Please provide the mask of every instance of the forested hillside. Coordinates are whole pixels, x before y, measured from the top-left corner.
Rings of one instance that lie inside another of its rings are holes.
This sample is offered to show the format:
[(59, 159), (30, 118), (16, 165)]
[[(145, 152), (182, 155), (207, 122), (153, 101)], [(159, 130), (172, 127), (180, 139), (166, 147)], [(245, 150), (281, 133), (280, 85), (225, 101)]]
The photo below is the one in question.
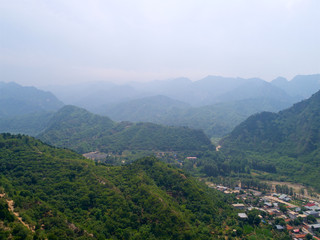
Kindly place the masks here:
[(173, 151), (179, 151), (206, 150), (214, 147), (210, 141), (202, 131), (190, 129), (185, 127), (167, 127), (150, 123), (134, 123), (126, 122), (116, 123), (106, 117), (99, 116), (82, 109), (72, 106), (66, 106), (56, 113), (50, 121), (48, 128), (42, 133), (38, 137), (42, 140), (48, 143), (56, 146), (69, 148), (81, 153), (99, 150), (103, 152), (109, 152), (129, 150), (150, 150)]
[(266, 112), (251, 116), (232, 131), (230, 135), (221, 141), (222, 149), (230, 153), (235, 157), (245, 154), (252, 161), (273, 165), (277, 174), (285, 176), (289, 179), (298, 181), (313, 186), (319, 190), (320, 182), (319, 174), (320, 168), (320, 90), (310, 98), (298, 103), (286, 110), (277, 113), (270, 113)]
[(7, 132), (15, 134), (26, 134), (31, 136), (35, 136), (39, 134), (48, 127), (49, 122), (52, 117), (53, 117), (54, 113), (55, 112), (40, 111), (39, 112), (22, 115), (16, 116), (6, 117), (0, 118), (0, 133)]
[[(23, 221), (30, 229), (24, 228), (22, 233), (25, 237), (35, 235), (35, 239), (166, 239), (218, 239), (235, 233), (232, 229), (238, 229), (235, 212), (227, 205), (229, 198), (216, 191), (208, 188), (188, 175), (153, 158), (145, 158), (127, 166), (115, 167), (96, 164), (69, 150), (57, 149), (44, 144), (34, 138), (18, 135), (0, 134), (0, 188), (2, 196), (1, 203), (5, 205), (5, 201), (14, 201), (14, 211), (21, 216)], [(0, 236), (18, 235), (17, 231), (12, 231), (17, 228), (12, 225), (12, 216), (7, 212), (3, 212), (0, 207), (0, 212), (6, 214), (0, 221), (2, 225), (8, 227), (0, 227)], [(241, 236), (241, 228), (237, 234)]]

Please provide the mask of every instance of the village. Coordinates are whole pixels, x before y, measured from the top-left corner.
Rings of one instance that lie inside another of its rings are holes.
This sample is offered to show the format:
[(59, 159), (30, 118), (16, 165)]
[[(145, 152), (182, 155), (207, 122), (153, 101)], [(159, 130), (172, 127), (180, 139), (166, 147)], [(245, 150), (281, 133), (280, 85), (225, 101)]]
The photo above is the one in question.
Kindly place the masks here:
[[(320, 240), (320, 202), (306, 198), (297, 197), (279, 193), (265, 193), (252, 189), (243, 189), (240, 187), (230, 188), (220, 185), (216, 185), (211, 183), (208, 186), (216, 189), (226, 194), (234, 194), (236, 201), (233, 205), (234, 208), (238, 210), (238, 216), (241, 221), (246, 222), (255, 221), (259, 224), (268, 224), (273, 226), (276, 231), (287, 231), (294, 240), (307, 239), (316, 239)], [(258, 219), (252, 220), (252, 212), (256, 212)]]

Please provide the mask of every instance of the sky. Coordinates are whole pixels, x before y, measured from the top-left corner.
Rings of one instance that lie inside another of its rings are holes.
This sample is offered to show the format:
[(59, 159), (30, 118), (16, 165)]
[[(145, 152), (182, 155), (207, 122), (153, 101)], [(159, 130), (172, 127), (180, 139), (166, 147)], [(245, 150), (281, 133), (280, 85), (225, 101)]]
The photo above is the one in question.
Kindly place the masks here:
[(314, 0), (0, 0), (0, 80), (5, 82), (14, 81), (21, 84), (38, 86), (96, 81), (109, 81), (119, 83), (134, 81), (143, 81), (160, 80), (186, 76), (192, 80), (198, 80), (208, 75), (216, 75), (230, 77), (259, 77), (268, 81), (280, 76), (290, 79), (299, 74), (311, 74), (320, 73), (320, 0)]

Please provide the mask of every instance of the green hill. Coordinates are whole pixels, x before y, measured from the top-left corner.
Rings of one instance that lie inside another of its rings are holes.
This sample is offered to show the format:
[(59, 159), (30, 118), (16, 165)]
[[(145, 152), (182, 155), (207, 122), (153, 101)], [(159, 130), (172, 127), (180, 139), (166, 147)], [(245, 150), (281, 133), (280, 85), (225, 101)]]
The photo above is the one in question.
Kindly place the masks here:
[(10, 221), (10, 213), (1, 210), (1, 205), (5, 206), (5, 201), (14, 201), (14, 210), (22, 217), (22, 221), (30, 227), (34, 232), (24, 229), (26, 237), (17, 239), (27, 239), (33, 235), (35, 239), (185, 239), (213, 239), (224, 238), (224, 234), (233, 234), (232, 228), (238, 228), (235, 212), (227, 204), (228, 198), (220, 193), (205, 186), (180, 170), (174, 168), (151, 157), (139, 160), (129, 165), (120, 167), (102, 165), (96, 164), (69, 150), (53, 148), (33, 138), (19, 135), (0, 134), (0, 192), (5, 194), (0, 203), (0, 211), (4, 217), (0, 218), (0, 236), (15, 235), (14, 227)]
[(131, 150), (148, 150), (177, 151), (192, 150), (196, 151), (214, 148), (210, 141), (201, 130), (194, 130), (184, 127), (167, 127), (151, 123), (134, 123), (126, 122), (116, 123), (108, 118), (93, 114), (83, 109), (72, 106), (66, 106), (56, 113), (50, 121), (48, 126), (45, 131), (37, 137), (48, 143), (56, 146), (69, 148), (81, 153), (99, 150), (103, 152)]
[(320, 190), (320, 177), (319, 179), (320, 170), (320, 90), (310, 98), (294, 105), (290, 108), (278, 113), (272, 113), (266, 112), (252, 116), (235, 128), (230, 135), (221, 141), (222, 148), (235, 156), (239, 154), (243, 154), (254, 162), (267, 164), (274, 166), (278, 175), (286, 176), (287, 179), (301, 182), (312, 186)]

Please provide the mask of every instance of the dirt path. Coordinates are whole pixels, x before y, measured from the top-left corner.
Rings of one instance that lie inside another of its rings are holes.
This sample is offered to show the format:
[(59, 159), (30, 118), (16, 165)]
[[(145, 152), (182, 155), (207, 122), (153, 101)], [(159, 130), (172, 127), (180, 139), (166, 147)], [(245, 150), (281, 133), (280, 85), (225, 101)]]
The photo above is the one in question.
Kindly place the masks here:
[[(35, 232), (34, 229), (34, 227), (32, 227), (23, 221), (22, 217), (20, 217), (19, 213), (14, 211), (14, 202), (15, 201), (11, 200), (6, 199), (6, 201), (8, 205), (8, 210), (12, 212), (23, 225), (33, 232)], [(5, 197), (5, 193), (1, 194), (0, 193), (0, 197), (3, 198)]]

